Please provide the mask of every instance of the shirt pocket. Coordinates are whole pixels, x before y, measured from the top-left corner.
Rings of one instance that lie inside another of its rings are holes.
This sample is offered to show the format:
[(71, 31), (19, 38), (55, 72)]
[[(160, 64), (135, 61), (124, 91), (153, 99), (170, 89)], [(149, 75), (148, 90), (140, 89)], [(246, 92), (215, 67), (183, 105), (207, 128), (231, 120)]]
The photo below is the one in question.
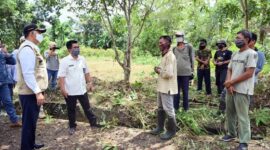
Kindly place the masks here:
[(75, 73), (74, 71), (76, 71), (76, 66), (74, 64), (70, 64), (69, 66), (68, 64), (67, 72), (68, 74)]

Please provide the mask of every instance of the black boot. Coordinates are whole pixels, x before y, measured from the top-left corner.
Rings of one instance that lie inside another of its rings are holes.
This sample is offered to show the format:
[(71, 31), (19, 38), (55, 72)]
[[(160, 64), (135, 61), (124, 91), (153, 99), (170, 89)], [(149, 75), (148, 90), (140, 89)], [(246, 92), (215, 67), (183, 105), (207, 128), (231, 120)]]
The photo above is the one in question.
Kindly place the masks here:
[(103, 125), (102, 125), (98, 123), (97, 124), (96, 118), (92, 118), (94, 119), (91, 119), (90, 123), (91, 127), (101, 128), (105, 126)]
[(163, 134), (159, 137), (163, 140), (168, 140), (172, 138), (174, 135), (175, 137), (176, 131), (176, 122), (175, 118), (173, 118), (169, 117), (166, 125), (166, 133)]
[(163, 110), (158, 110), (157, 117), (157, 127), (151, 131), (150, 130), (150, 134), (157, 135), (163, 132), (164, 130), (164, 126), (166, 115), (165, 111)]

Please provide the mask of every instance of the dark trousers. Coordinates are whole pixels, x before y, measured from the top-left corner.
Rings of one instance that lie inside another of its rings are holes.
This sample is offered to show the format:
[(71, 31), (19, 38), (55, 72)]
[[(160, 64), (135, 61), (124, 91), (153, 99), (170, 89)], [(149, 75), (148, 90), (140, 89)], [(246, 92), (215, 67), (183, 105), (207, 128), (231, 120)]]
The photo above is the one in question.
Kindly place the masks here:
[(19, 95), (20, 103), (21, 101), (22, 111), (22, 126), (21, 145), (21, 150), (31, 150), (34, 148), (35, 140), (35, 136), (36, 126), (39, 114), (40, 108), (37, 104), (36, 96), (33, 94), (31, 95)]
[(185, 111), (186, 109), (186, 112), (189, 108), (188, 94), (189, 92), (189, 82), (190, 76), (177, 76), (178, 88), (178, 94), (174, 95), (174, 106), (175, 110), (178, 110), (179, 109), (180, 97), (180, 91), (182, 88), (183, 96), (183, 107)]
[(13, 92), (14, 84), (8, 84), (8, 85), (10, 92), (11, 100), (13, 100)]
[(216, 83), (218, 94), (221, 94), (224, 88), (224, 83), (226, 79), (227, 71), (227, 69), (216, 69), (215, 73), (216, 79)]
[[(14, 123), (18, 122), (18, 117), (17, 117), (15, 108), (12, 102), (12, 100), (10, 96), (10, 91), (8, 85), (9, 84), (2, 84), (4, 85), (0, 85), (0, 107), (2, 103), (3, 107), (4, 106), (7, 113), (11, 122)], [(1, 110), (1, 106), (0, 108)]]
[(205, 82), (205, 87), (207, 95), (211, 94), (211, 82), (210, 73), (210, 69), (198, 69), (197, 72), (198, 81), (198, 85), (197, 90), (199, 90), (197, 91), (202, 90), (202, 85), (204, 79)]
[(226, 95), (227, 91), (225, 87), (222, 91), (221, 96), (220, 94), (220, 99), (219, 110), (223, 112), (225, 112), (226, 106)]
[(65, 99), (67, 106), (68, 115), (69, 123), (69, 127), (72, 128), (76, 128), (76, 107), (77, 101), (78, 99), (83, 109), (85, 114), (88, 119), (90, 124), (92, 125), (96, 123), (96, 117), (92, 111), (90, 107), (90, 105), (87, 93), (86, 93), (83, 95), (69, 96), (66, 98)]

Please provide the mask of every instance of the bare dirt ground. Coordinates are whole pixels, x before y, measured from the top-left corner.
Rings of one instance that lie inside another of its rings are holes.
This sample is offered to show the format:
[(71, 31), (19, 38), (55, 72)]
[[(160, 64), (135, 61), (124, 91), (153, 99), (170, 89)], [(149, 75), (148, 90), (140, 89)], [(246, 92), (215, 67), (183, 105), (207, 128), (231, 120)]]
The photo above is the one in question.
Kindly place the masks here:
[[(153, 149), (169, 150), (182, 149), (211, 149), (215, 150), (224, 149), (233, 149), (238, 144), (237, 142), (225, 143), (218, 140), (220, 136), (192, 136), (188, 135), (178, 132), (176, 137), (169, 141), (162, 141), (156, 136), (149, 135), (146, 130), (132, 128), (122, 127), (115, 127), (108, 129), (102, 129), (90, 128), (88, 123), (78, 123), (78, 128), (75, 134), (71, 136), (68, 133), (67, 124), (67, 120), (53, 119), (54, 120), (47, 124), (45, 120), (39, 120), (36, 135), (36, 139), (37, 143), (45, 143), (43, 150), (100, 150), (104, 149), (109, 150), (119, 149), (121, 150), (130, 149), (134, 149), (139, 150), (144, 149), (148, 150)], [(7, 118), (1, 115), (0, 120), (0, 150), (19, 150), (20, 141), (21, 129), (13, 129), (9, 127), (9, 122)], [(270, 150), (270, 138), (260, 141), (251, 141), (249, 147), (250, 150)]]

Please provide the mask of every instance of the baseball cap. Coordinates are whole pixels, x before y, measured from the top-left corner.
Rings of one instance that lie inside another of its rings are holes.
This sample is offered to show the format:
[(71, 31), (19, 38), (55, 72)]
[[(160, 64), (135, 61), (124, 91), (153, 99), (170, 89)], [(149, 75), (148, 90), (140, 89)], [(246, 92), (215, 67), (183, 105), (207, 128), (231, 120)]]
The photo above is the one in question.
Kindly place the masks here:
[(178, 31), (174, 34), (177, 36), (184, 36), (185, 35), (183, 31)]
[(53, 48), (58, 49), (60, 48), (55, 45), (58, 45), (54, 42), (50, 42), (49, 47), (49, 48)]
[(227, 46), (227, 44), (225, 40), (218, 40), (216, 44), (216, 45), (220, 44), (224, 44), (224, 46)]
[(38, 28), (38, 26), (36, 24), (32, 23), (30, 24), (26, 24), (28, 25), (24, 26), (23, 32), (25, 36), (30, 32), (35, 30), (36, 31), (40, 31), (38, 32), (42, 33), (46, 32), (46, 29), (42, 28)]

